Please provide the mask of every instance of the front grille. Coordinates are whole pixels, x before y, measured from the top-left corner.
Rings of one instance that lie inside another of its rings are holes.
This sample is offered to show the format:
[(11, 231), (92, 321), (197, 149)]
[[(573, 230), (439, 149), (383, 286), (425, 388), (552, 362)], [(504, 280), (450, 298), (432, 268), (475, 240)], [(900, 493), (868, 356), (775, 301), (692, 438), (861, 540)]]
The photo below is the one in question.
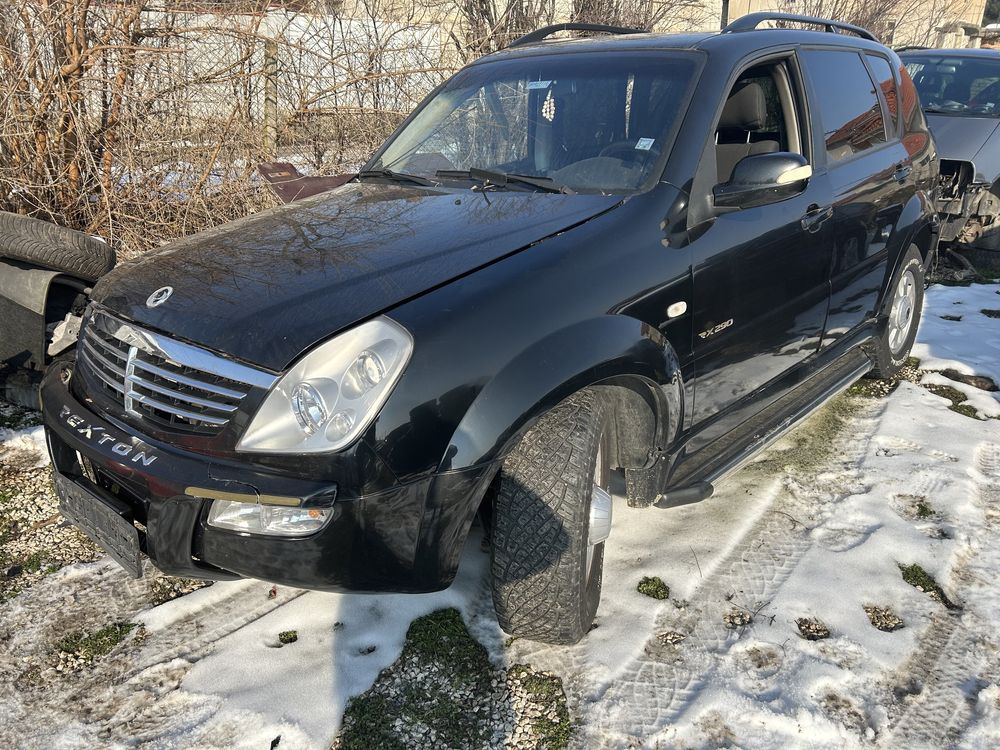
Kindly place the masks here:
[(205, 350), (151, 332), (120, 320), (98, 309), (93, 309), (84, 325), (79, 344), (79, 361), (106, 395), (122, 406), (128, 415), (152, 422), (162, 428), (196, 434), (216, 434), (223, 429), (253, 387), (269, 388), (275, 378), (270, 374), (226, 359)]

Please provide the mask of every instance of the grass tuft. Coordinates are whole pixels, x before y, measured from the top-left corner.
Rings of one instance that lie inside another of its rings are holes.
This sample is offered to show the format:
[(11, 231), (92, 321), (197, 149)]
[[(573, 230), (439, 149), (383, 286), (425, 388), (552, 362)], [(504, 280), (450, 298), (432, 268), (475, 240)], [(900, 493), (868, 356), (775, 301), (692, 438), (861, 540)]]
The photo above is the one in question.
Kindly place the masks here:
[(958, 605), (950, 600), (932, 576), (917, 563), (909, 565), (898, 564), (904, 581), (918, 590), (926, 593), (936, 600), (942, 603), (949, 609), (959, 609)]
[(964, 403), (967, 399), (966, 395), (958, 389), (947, 385), (928, 384), (923, 386), (927, 390), (936, 395), (951, 401), (949, 409), (962, 415), (979, 421), (978, 412), (971, 404)]
[(935, 513), (933, 508), (925, 498), (918, 498), (914, 503), (913, 508), (913, 512), (918, 519), (925, 520), (934, 517)]
[(286, 645), (297, 642), (298, 638), (297, 631), (293, 630), (286, 631), (283, 631), (278, 634), (278, 640), (282, 645)]
[[(440, 750), (492, 746), (498, 740), (497, 721), (520, 710), (518, 721), (533, 737), (531, 747), (547, 750), (565, 750), (573, 731), (562, 683), (558, 677), (534, 671), (526, 665), (513, 665), (507, 673), (494, 669), (483, 646), (470, 635), (458, 610), (446, 608), (417, 619), (409, 627), (400, 660), (382, 672), (375, 684), (364, 694), (352, 699), (346, 708), (341, 734), (333, 743), (334, 750), (400, 750), (413, 747), (432, 747)], [(513, 695), (523, 696), (527, 706), (514, 707)]]
[(119, 622), (104, 627), (93, 633), (87, 633), (81, 630), (71, 633), (60, 640), (57, 644), (57, 649), (84, 659), (91, 660), (105, 656), (117, 645), (123, 641), (133, 629), (137, 627), (135, 623), (127, 623)]
[(521, 680), (521, 685), (535, 703), (550, 707), (550, 712), (541, 714), (533, 720), (532, 727), (538, 738), (538, 747), (547, 750), (561, 750), (569, 745), (573, 729), (569, 714), (566, 698), (561, 679), (551, 674), (533, 672), (525, 665), (515, 665), (511, 672)]
[(658, 600), (665, 600), (669, 598), (670, 594), (670, 588), (664, 583), (662, 579), (656, 576), (646, 576), (641, 579), (637, 586), (637, 592)]

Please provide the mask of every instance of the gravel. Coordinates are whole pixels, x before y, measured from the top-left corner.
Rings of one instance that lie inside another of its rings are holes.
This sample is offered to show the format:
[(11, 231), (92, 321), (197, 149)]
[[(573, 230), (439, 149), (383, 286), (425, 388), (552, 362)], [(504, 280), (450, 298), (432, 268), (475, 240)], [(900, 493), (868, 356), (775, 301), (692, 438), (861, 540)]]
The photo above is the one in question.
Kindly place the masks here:
[(50, 468), (24, 469), (4, 463), (0, 470), (0, 570), (4, 571), (0, 579), (0, 600), (6, 599), (61, 567), (78, 562), (95, 560), (101, 556), (102, 551), (84, 535), (65, 521), (58, 512), (58, 503), (52, 485)]
[(802, 637), (808, 640), (822, 640), (830, 637), (830, 630), (823, 622), (816, 618), (797, 618), (796, 624)]
[(865, 605), (864, 610), (873, 626), (884, 632), (892, 632), (904, 627), (904, 621), (888, 607), (880, 607), (876, 605)]
[(334, 750), (357, 750), (424, 747), (496, 750), (560, 749), (567, 746), (572, 730), (562, 681), (551, 673), (536, 671), (524, 664), (499, 669), (490, 663), (484, 648), (469, 635), (457, 610), (442, 610), (419, 619), (412, 623), (401, 658), (382, 673), (371, 690), (352, 700), (345, 714), (343, 730), (333, 746)]

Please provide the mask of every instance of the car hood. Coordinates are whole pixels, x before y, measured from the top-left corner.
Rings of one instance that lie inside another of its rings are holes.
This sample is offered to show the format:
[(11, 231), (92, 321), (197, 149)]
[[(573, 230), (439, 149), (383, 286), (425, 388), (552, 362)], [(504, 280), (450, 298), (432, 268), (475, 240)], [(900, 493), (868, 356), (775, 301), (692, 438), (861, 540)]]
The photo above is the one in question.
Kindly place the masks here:
[(935, 140), (940, 158), (974, 162), (978, 180), (992, 182), (1000, 173), (1000, 140), (990, 143), (991, 139), (1000, 127), (1000, 119), (927, 113), (927, 121)]
[[(91, 298), (106, 308), (140, 324), (276, 371), (283, 369), (305, 349), (347, 327), (446, 282), (582, 222), (621, 203), (621, 196), (569, 195), (532, 192), (489, 192), (458, 191), (379, 182), (350, 183), (346, 186), (199, 233), (121, 265), (98, 282)], [(150, 307), (147, 302), (153, 292), (168, 285), (174, 291), (164, 303)]]

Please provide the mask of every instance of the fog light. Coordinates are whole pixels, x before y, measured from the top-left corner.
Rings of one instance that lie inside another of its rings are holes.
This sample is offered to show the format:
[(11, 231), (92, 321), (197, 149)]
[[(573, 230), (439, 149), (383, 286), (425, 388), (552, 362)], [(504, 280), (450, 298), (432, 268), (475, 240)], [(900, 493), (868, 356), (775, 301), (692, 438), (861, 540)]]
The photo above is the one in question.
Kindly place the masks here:
[(291, 537), (301, 537), (315, 533), (324, 527), (332, 515), (331, 509), (287, 507), (221, 500), (214, 500), (209, 515), (208, 522), (211, 526), (244, 533)]

